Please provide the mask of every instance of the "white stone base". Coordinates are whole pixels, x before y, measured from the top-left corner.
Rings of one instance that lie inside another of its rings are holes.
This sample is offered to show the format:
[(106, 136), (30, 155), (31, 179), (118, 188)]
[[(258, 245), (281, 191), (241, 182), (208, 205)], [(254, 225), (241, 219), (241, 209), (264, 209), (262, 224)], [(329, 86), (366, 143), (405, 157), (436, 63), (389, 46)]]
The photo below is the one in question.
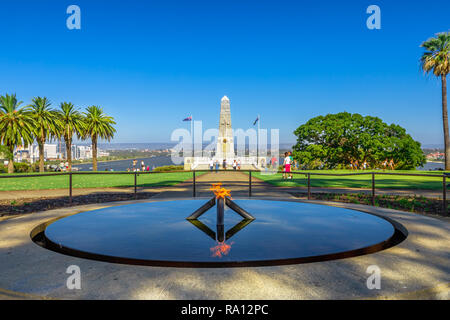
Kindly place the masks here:
[[(241, 170), (260, 170), (266, 167), (266, 157), (258, 157), (259, 163), (257, 163), (257, 157), (236, 157), (232, 158), (228, 157), (227, 160), (227, 170), (233, 170), (233, 160), (240, 160), (241, 164)], [(209, 165), (211, 158), (205, 157), (184, 157), (184, 170), (208, 170), (210, 169)], [(216, 159), (219, 160), (219, 169), (223, 169), (222, 167), (223, 159)]]

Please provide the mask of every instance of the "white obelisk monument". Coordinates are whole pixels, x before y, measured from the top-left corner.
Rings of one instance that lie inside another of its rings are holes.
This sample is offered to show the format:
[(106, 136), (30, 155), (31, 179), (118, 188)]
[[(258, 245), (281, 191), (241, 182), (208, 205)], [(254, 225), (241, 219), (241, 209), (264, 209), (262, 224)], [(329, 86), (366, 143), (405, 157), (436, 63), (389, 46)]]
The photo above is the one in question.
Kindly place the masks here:
[(235, 158), (234, 145), (232, 126), (231, 122), (230, 101), (228, 97), (224, 96), (221, 100), (220, 120), (219, 125), (219, 132), (216, 149), (216, 154), (215, 158), (220, 161), (226, 159), (229, 166)]

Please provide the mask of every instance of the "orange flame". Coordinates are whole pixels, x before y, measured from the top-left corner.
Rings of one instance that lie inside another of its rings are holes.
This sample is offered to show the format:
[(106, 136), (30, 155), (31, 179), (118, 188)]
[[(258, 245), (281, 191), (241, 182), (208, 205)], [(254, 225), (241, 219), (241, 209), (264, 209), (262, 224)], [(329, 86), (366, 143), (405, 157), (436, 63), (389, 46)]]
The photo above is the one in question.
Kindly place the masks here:
[(225, 197), (229, 197), (232, 200), (230, 192), (232, 190), (228, 190), (222, 187), (222, 183), (218, 183), (216, 184), (212, 184), (212, 186), (209, 190), (213, 191), (217, 199), (221, 199), (219, 198), (225, 199)]
[(210, 249), (212, 253), (212, 257), (217, 257), (221, 258), (223, 255), (227, 255), (230, 251), (231, 249), (231, 245), (234, 243), (227, 244), (224, 242), (218, 242), (218, 245), (214, 247), (210, 248)]

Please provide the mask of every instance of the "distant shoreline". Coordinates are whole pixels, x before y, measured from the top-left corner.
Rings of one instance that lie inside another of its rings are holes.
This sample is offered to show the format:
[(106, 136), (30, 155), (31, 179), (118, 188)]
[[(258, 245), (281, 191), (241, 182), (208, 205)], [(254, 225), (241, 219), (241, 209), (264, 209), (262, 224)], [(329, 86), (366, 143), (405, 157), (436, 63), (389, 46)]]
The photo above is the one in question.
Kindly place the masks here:
[[(138, 159), (162, 157), (170, 157), (169, 155), (165, 156), (163, 155), (159, 155), (157, 156), (140, 157), (122, 158), (124, 159), (109, 160), (97, 161), (98, 165), (100, 163), (105, 163), (116, 162), (121, 161)], [(87, 162), (73, 163), (72, 166), (91, 164), (94, 162), (90, 161), (85, 161)]]

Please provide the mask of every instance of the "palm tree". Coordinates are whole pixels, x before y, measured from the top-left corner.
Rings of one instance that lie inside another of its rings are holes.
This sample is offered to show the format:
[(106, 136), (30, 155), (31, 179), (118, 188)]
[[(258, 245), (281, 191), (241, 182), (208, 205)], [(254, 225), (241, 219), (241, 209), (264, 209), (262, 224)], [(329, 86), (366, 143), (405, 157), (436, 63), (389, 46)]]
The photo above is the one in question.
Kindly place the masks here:
[(14, 156), (13, 154), (15, 146), (23, 145), (27, 146), (33, 143), (33, 120), (29, 111), (28, 108), (24, 107), (20, 108), (22, 101), (18, 101), (15, 94), (11, 95), (6, 94), (5, 96), (0, 96), (0, 143), (6, 146), (8, 150), (7, 157), (8, 155), (8, 173), (14, 173)]
[(72, 169), (72, 156), (71, 152), (73, 135), (76, 134), (79, 138), (83, 135), (84, 129), (84, 118), (82, 114), (78, 111), (72, 103), (64, 102), (60, 104), (60, 111), (59, 109), (58, 114), (60, 125), (60, 134), (64, 139), (66, 148), (66, 152), (68, 165), (68, 170), (71, 171)]
[(442, 105), (443, 123), (444, 133), (445, 155), (445, 170), (450, 170), (450, 142), (448, 121), (447, 102), (447, 91), (446, 78), (450, 71), (450, 32), (445, 32), (436, 34), (436, 37), (428, 39), (420, 45), (427, 50), (421, 57), (421, 65), (424, 72), (428, 73), (433, 72), (434, 75), (441, 78), (442, 86)]
[(56, 137), (58, 135), (59, 127), (59, 123), (56, 111), (50, 108), (51, 102), (45, 97), (37, 97), (32, 100), (33, 103), (29, 106), (32, 113), (33, 123), (33, 132), (39, 147), (39, 171), (44, 173), (44, 146), (47, 139)]
[(92, 143), (93, 169), (93, 171), (97, 171), (97, 148), (98, 138), (103, 139), (110, 141), (116, 131), (113, 125), (116, 124), (113, 118), (107, 115), (103, 111), (103, 109), (97, 106), (89, 106), (85, 115), (85, 127), (84, 138), (86, 139), (90, 136)]

